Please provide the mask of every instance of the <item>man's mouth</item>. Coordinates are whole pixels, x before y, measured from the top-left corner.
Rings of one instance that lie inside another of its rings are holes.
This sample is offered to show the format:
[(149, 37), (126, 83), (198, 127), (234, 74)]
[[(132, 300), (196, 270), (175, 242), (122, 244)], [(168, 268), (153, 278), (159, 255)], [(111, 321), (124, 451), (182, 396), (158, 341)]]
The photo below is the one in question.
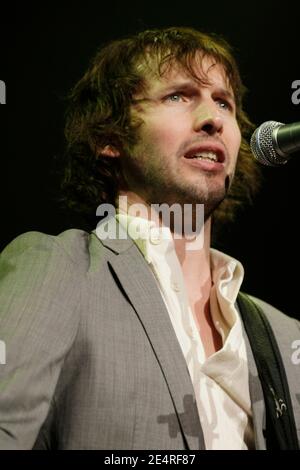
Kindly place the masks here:
[(225, 152), (221, 144), (205, 144), (199, 145), (198, 146), (190, 149), (184, 156), (187, 159), (204, 160), (219, 163), (224, 163), (225, 159)]
[(188, 157), (185, 158), (188, 158), (200, 160), (206, 160), (216, 162), (218, 162), (218, 157), (216, 153), (214, 152), (208, 151), (206, 152), (204, 151)]

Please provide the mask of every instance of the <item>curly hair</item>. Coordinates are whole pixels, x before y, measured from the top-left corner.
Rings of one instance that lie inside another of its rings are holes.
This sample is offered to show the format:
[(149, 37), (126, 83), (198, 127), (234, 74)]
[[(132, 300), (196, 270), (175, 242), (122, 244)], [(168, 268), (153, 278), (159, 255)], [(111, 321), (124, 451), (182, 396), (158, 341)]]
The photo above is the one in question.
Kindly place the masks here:
[(64, 172), (61, 187), (63, 191), (62, 201), (68, 208), (80, 213), (87, 218), (95, 212), (96, 206), (101, 203), (116, 204), (122, 176), (119, 158), (104, 157), (99, 150), (110, 144), (121, 152), (128, 150), (137, 140), (137, 123), (131, 122), (130, 109), (134, 94), (146, 85), (146, 66), (148, 60), (155, 64), (158, 73), (162, 76), (168, 67), (175, 63), (180, 66), (195, 79), (199, 79), (193, 69), (196, 54), (201, 53), (201, 58), (210, 57), (223, 67), (235, 97), (237, 121), (241, 131), (242, 139), (234, 179), (227, 196), (213, 214), (214, 223), (222, 223), (233, 220), (237, 208), (251, 201), (259, 186), (260, 172), (258, 165), (252, 157), (248, 143), (249, 136), (253, 129), (253, 125), (243, 110), (242, 103), (246, 89), (242, 83), (238, 69), (230, 47), (225, 40), (212, 34), (205, 34), (190, 28), (173, 27), (164, 29), (147, 30), (127, 38), (110, 42), (99, 50), (86, 72), (69, 94), (65, 132), (67, 142), (64, 165)]

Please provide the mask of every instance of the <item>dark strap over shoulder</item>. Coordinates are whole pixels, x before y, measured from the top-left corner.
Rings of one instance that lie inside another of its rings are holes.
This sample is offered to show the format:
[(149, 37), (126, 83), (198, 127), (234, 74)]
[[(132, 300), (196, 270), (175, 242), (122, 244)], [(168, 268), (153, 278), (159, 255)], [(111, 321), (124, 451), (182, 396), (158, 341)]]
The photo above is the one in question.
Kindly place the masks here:
[(274, 335), (269, 322), (261, 308), (244, 293), (239, 293), (237, 300), (239, 309), (250, 344), (252, 349), (263, 391), (264, 395), (266, 410), (267, 449), (298, 450), (299, 447), (295, 422), (290, 394), (285, 371), (280, 352)]

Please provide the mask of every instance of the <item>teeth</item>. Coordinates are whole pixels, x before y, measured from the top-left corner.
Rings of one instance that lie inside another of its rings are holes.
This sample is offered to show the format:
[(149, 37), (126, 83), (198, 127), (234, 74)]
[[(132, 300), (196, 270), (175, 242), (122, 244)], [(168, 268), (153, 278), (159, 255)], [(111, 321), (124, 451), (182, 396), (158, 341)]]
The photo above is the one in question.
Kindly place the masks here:
[(203, 151), (203, 152), (196, 154), (192, 157), (201, 160), (207, 159), (208, 160), (217, 162), (218, 160), (217, 155), (213, 152), (209, 151), (207, 152)]

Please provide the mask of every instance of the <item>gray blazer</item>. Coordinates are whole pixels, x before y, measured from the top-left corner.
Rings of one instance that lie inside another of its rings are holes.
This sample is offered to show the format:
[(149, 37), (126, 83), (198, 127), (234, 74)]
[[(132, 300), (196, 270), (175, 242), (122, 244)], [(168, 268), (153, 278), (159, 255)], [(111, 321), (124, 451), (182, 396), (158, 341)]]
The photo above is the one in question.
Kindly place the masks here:
[[(54, 236), (33, 232), (23, 234), (6, 247), (0, 257), (0, 339), (6, 344), (6, 364), (0, 364), (0, 449), (204, 449), (204, 441), (189, 372), (153, 274), (133, 241), (126, 239), (100, 241), (95, 234), (73, 229)], [(300, 338), (299, 322), (284, 315), (269, 305), (259, 301), (270, 320), (278, 340), (289, 380), (297, 427), (300, 436), (300, 365), (292, 362), (292, 343)], [(262, 391), (250, 346), (246, 336), (248, 356), (250, 387), (256, 448), (264, 449), (265, 412)]]

